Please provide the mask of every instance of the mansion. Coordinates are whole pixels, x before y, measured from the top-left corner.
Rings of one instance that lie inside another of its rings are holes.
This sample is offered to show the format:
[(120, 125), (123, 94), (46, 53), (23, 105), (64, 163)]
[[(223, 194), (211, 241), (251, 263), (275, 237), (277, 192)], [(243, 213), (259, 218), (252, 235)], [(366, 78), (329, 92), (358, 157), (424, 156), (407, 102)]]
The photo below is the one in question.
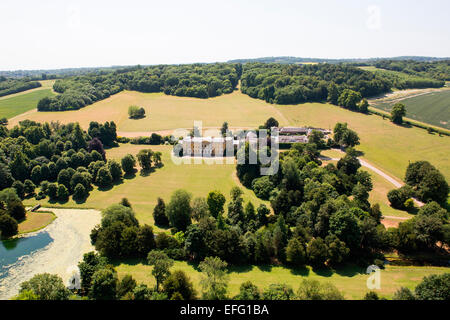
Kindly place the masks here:
[(186, 136), (182, 141), (183, 152), (183, 156), (191, 156), (220, 157), (225, 156), (226, 151), (231, 152), (230, 156), (234, 156), (234, 152), (237, 148), (239, 144), (239, 140), (236, 140), (231, 137), (194, 137)]
[[(243, 137), (197, 137), (185, 136), (180, 142), (183, 152), (183, 156), (208, 157), (213, 157), (234, 156), (235, 152), (241, 144), (247, 142), (256, 147), (258, 143), (258, 136), (254, 131), (250, 131)], [(297, 127), (272, 127), (271, 130), (273, 136), (275, 131), (276, 143), (284, 144), (303, 143), (308, 143), (308, 138), (313, 130), (324, 132), (325, 139), (332, 132), (329, 130), (317, 128)]]

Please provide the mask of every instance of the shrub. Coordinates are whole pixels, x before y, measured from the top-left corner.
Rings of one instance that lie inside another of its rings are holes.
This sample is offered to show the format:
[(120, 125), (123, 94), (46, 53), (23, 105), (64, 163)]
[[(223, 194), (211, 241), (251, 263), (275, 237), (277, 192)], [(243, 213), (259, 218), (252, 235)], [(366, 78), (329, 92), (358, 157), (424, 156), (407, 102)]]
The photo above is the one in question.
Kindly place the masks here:
[(74, 198), (76, 200), (80, 200), (85, 198), (87, 194), (85, 187), (80, 183), (78, 183), (74, 189), (73, 199)]
[(60, 184), (59, 186), (58, 184), (57, 194), (57, 198), (61, 201), (66, 201), (68, 200), (69, 194), (68, 190), (65, 185)]
[(145, 116), (145, 109), (141, 107), (133, 105), (131, 106), (129, 106), (128, 110), (129, 118), (133, 119), (137, 119), (142, 118)]
[(126, 174), (130, 174), (134, 173), (135, 168), (136, 164), (136, 160), (133, 155), (129, 154), (128, 154), (122, 158), (121, 163), (123, 169), (125, 173)]
[(36, 275), (28, 281), (22, 283), (20, 287), (20, 293), (27, 290), (31, 290), (35, 294), (39, 300), (68, 300), (71, 293), (66, 287), (63, 282), (61, 278), (57, 275), (47, 274), (49, 273), (44, 273)]
[(16, 179), (12, 185), (12, 189), (13, 187), (16, 191), (16, 194), (22, 199), (24, 198), (25, 194), (24, 184), (20, 181)]
[(107, 164), (113, 181), (119, 181), (122, 177), (122, 168), (120, 164), (115, 160), (109, 160)]
[(252, 188), (255, 193), (256, 196), (260, 198), (265, 200), (269, 199), (270, 195), (270, 194), (274, 188), (273, 184), (270, 180), (269, 176), (262, 176), (264, 177), (258, 178), (253, 180), (252, 184)]
[(17, 234), (18, 232), (18, 224), (16, 220), (9, 215), (5, 213), (0, 213), (0, 239), (3, 238), (8, 238)]
[(168, 227), (169, 226), (169, 222), (168, 218), (166, 214), (166, 207), (163, 199), (158, 197), (157, 204), (154, 209), (153, 214), (154, 220), (156, 225), (164, 227)]
[(405, 201), (404, 206), (407, 211), (412, 211), (410, 210), (414, 209), (414, 200), (411, 198), (410, 198)]
[(58, 187), (56, 183), (50, 183), (48, 186), (46, 193), (52, 201), (53, 200), (57, 198), (57, 195)]
[(99, 187), (108, 187), (112, 185), (113, 180), (112, 176), (106, 165), (98, 170), (96, 178), (96, 182)]

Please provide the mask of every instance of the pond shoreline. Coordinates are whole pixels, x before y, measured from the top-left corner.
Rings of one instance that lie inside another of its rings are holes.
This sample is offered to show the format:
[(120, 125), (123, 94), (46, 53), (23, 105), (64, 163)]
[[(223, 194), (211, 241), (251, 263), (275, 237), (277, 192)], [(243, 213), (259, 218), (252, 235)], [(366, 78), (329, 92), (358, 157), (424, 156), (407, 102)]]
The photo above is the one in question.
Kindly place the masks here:
[(90, 241), (90, 232), (101, 221), (101, 216), (99, 210), (87, 209), (66, 209), (44, 208), (40, 210), (51, 211), (58, 217), (50, 224), (41, 230), (29, 233), (19, 235), (18, 239), (32, 237), (42, 232), (47, 232), (53, 241), (46, 246), (27, 255), (23, 255), (14, 263), (8, 267), (8, 275), (0, 280), (0, 300), (8, 299), (17, 294), (21, 283), (28, 280), (37, 274), (46, 272), (60, 275), (65, 283), (67, 282), (73, 269), (82, 258), (83, 254), (94, 249)]

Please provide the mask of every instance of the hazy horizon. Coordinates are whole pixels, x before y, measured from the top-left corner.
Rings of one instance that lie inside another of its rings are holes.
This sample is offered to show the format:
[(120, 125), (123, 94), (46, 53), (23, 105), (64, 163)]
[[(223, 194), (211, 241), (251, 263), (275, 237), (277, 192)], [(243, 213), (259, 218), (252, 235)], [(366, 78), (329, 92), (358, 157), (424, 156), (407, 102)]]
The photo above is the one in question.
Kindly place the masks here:
[(283, 56), (332, 59), (360, 59), (406, 56), (450, 57), (450, 28), (446, 25), (450, 5), (449, 1), (435, 0), (427, 3), (401, 0), (393, 3), (386, 0), (360, 1), (353, 0), (347, 1), (324, 0), (315, 2), (285, 0), (271, 1), (214, 1), (198, 0), (189, 2), (178, 0), (161, 2), (133, 0), (125, 2), (100, 0), (96, 1), (79, 0), (66, 3), (53, 0), (33, 1), (17, 0), (0, 2), (0, 26), (5, 32), (0, 47), (0, 71), (23, 70), (37, 70), (142, 65), (223, 62), (228, 60)]

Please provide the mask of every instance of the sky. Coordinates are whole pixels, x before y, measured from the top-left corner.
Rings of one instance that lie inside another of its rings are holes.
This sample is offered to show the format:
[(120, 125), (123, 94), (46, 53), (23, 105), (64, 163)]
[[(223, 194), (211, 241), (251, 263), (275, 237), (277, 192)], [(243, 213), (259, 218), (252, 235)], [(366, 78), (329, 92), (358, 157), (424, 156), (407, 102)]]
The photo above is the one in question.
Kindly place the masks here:
[(450, 26), (449, 22), (450, 0), (417, 1), (413, 0), (319, 0), (313, 1), (291, 0), (158, 0), (108, 0), (39, 0), (0, 0), (0, 27), (2, 38), (0, 45), (0, 70), (17, 70), (124, 65), (137, 65), (227, 61), (231, 59), (276, 56), (287, 56), (325, 58), (358, 58), (402, 56), (406, 55), (450, 57)]

